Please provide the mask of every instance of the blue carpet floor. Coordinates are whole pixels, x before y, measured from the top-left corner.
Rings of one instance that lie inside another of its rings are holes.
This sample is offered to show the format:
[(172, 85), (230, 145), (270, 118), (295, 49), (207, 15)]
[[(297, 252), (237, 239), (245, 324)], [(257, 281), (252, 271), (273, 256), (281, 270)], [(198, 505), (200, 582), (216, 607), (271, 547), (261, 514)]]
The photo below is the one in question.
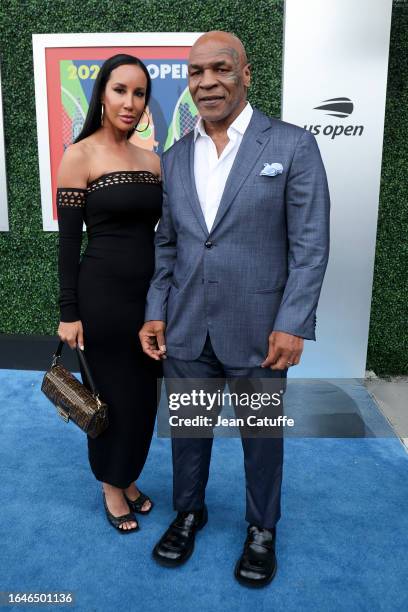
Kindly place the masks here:
[[(140, 485), (156, 502), (153, 513), (140, 519), (141, 531), (122, 537), (108, 525), (102, 507), (100, 489), (88, 468), (85, 437), (74, 425), (62, 423), (39, 390), (42, 373), (0, 370), (0, 468), (1, 472), (0, 509), (0, 591), (74, 591), (76, 604), (66, 609), (104, 612), (221, 610), (242, 611), (391, 611), (408, 610), (408, 456), (399, 441), (393, 437), (344, 439), (290, 438), (285, 441), (285, 456), (282, 518), (279, 524), (277, 542), (278, 572), (272, 585), (260, 591), (245, 589), (233, 581), (233, 565), (240, 554), (245, 534), (243, 464), (240, 441), (232, 438), (215, 440), (208, 491), (209, 524), (198, 536), (194, 555), (184, 567), (174, 570), (157, 567), (150, 557), (152, 547), (173, 516), (171, 505), (171, 461), (169, 440), (155, 437)], [(355, 390), (366, 410), (380, 417), (365, 390), (357, 385)]]

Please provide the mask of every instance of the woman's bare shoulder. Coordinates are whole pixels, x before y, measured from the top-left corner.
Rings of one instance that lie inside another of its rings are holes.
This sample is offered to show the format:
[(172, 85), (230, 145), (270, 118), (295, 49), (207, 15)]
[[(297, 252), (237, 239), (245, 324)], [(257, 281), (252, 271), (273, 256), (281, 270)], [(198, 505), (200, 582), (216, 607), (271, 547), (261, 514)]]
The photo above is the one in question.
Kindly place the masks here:
[(58, 187), (70, 187), (87, 188), (89, 173), (90, 143), (84, 141), (83, 141), (69, 145), (65, 151), (59, 167), (57, 182)]
[(151, 172), (160, 178), (161, 172), (160, 161), (160, 157), (154, 152), (150, 150), (144, 149), (133, 144), (129, 143), (138, 151), (135, 151), (135, 155), (139, 165), (144, 169)]

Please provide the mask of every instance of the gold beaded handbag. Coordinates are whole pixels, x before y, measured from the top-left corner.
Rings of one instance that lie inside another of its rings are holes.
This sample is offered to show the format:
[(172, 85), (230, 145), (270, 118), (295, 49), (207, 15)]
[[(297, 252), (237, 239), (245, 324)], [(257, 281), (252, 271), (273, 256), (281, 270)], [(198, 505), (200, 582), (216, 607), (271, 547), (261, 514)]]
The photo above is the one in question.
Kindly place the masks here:
[(46, 372), (42, 383), (41, 390), (56, 407), (59, 415), (67, 423), (70, 419), (91, 438), (95, 438), (108, 427), (108, 406), (100, 399), (83, 352), (77, 347), (76, 351), (82, 370), (85, 375), (91, 390), (86, 387), (68, 370), (60, 362), (64, 342), (60, 341), (57, 350), (53, 356), (53, 360), (50, 369)]

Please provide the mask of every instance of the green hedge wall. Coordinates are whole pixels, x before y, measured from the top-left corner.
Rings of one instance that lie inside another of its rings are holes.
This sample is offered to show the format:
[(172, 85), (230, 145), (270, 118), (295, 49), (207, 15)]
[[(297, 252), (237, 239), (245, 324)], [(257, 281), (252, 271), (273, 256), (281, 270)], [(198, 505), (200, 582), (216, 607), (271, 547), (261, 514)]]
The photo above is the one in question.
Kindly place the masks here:
[(387, 91), (380, 199), (373, 289), (367, 362), (367, 366), (378, 374), (408, 374), (408, 179), (408, 162), (407, 158), (408, 144), (408, 8), (407, 2), (395, 1), (393, 8)]
[[(58, 324), (56, 259), (58, 235), (42, 231), (36, 128), (31, 33), (143, 31), (205, 31), (211, 29), (222, 29), (235, 32), (244, 43), (253, 66), (253, 83), (250, 94), (250, 101), (269, 114), (279, 117), (280, 109), (283, 30), (283, 0), (258, 0), (254, 3), (242, 0), (131, 0), (127, 3), (110, 0), (53, 1), (33, 0), (3, 0), (0, 10), (1, 22), (0, 42), (9, 205), (10, 233), (0, 233), (0, 332), (18, 334), (53, 334)], [(397, 373), (407, 372), (406, 335), (403, 318), (408, 295), (403, 273), (408, 266), (407, 248), (403, 246), (406, 234), (407, 200), (402, 183), (402, 153), (407, 151), (401, 128), (405, 119), (403, 110), (407, 97), (403, 85), (407, 75), (400, 73), (403, 58), (407, 59), (407, 44), (403, 36), (404, 6), (396, 2), (393, 19), (380, 215), (368, 366), (378, 372)]]

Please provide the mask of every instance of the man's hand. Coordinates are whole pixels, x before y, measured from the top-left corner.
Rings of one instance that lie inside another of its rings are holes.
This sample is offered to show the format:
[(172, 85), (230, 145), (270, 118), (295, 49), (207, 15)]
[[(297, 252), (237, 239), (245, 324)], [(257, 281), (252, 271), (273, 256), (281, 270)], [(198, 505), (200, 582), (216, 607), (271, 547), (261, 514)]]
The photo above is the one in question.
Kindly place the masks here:
[(157, 321), (147, 321), (143, 326), (139, 332), (139, 338), (144, 352), (150, 357), (158, 361), (166, 358), (165, 334), (164, 336), (166, 325), (164, 321), (155, 320)]
[(301, 337), (278, 331), (273, 331), (269, 337), (269, 348), (268, 355), (264, 362), (260, 366), (264, 368), (269, 367), (273, 370), (283, 370), (293, 365), (298, 365), (303, 351), (304, 341)]

